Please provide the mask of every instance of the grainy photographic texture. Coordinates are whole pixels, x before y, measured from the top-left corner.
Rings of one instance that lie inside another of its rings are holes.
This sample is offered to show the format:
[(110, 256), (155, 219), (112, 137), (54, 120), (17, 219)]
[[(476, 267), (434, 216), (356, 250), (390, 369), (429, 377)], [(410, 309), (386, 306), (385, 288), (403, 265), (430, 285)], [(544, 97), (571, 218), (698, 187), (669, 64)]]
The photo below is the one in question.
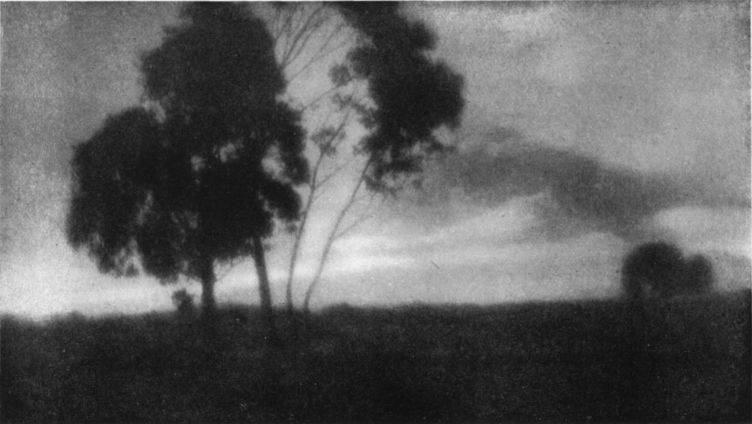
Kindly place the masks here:
[(369, 422), (750, 421), (750, 140), (749, 1), (616, 2), (380, 3), (0, 3), (0, 201), (0, 421), (7, 422)]

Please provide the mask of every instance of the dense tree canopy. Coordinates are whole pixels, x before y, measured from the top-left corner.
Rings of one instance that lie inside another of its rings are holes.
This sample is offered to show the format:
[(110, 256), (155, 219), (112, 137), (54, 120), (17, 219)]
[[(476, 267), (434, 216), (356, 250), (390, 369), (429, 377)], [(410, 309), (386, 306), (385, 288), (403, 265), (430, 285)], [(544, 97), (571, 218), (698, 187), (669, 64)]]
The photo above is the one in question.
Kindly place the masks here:
[(361, 109), (361, 119), (371, 131), (363, 141), (362, 147), (371, 161), (366, 180), (371, 188), (389, 188), (395, 178), (420, 171), (422, 162), (427, 156), (446, 147), (434, 136), (434, 130), (443, 125), (453, 128), (459, 124), (464, 102), (462, 91), (464, 82), (462, 77), (450, 69), (445, 63), (432, 59), (428, 54), (435, 48), (436, 36), (421, 23), (409, 21), (399, 14), (399, 3), (339, 3), (345, 17), (362, 36), (362, 42), (349, 52), (345, 66), (353, 77), (367, 80), (372, 107)]
[(685, 260), (680, 249), (674, 245), (664, 242), (652, 242), (637, 246), (625, 258), (622, 269), (622, 285), (626, 296), (630, 299), (641, 299), (647, 296), (662, 297), (670, 297), (678, 294), (699, 293), (709, 290), (713, 282), (712, 266), (709, 260), (700, 254)]
[(687, 279), (686, 286), (688, 290), (699, 293), (707, 291), (711, 289), (714, 279), (714, 274), (712, 265), (709, 259), (702, 255), (698, 254), (688, 258), (686, 265), (686, 277)]
[[(301, 215), (301, 201), (295, 187), (308, 182), (310, 190), (291, 261), (291, 271), (317, 184), (318, 160), (312, 176), (304, 151), (305, 132), (300, 124), (303, 108), (295, 108), (282, 99), (288, 95), (284, 67), (306, 45), (316, 14), (325, 9), (337, 14), (351, 28), (354, 39), (344, 60), (333, 67), (329, 75), (337, 88), (356, 82), (367, 88), (365, 98), (336, 92), (330, 97), (340, 110), (351, 110), (366, 130), (364, 137), (352, 143), (364, 165), (323, 249), (321, 263), (306, 294), (306, 306), (323, 269), (329, 250), (362, 186), (377, 192), (394, 192), (408, 176), (419, 175), (424, 159), (445, 147), (434, 134), (440, 126), (457, 127), (463, 107), (463, 78), (429, 55), (435, 46), (435, 36), (423, 25), (401, 16), (396, 3), (325, 4), (314, 8), (310, 16), (292, 13), (277, 29), (283, 33), (300, 29), (300, 33), (270, 35), (269, 26), (244, 5), (188, 3), (182, 8), (180, 23), (166, 29), (162, 45), (142, 55), (141, 69), (145, 103), (109, 117), (99, 131), (76, 148), (73, 161), (74, 187), (68, 222), (68, 238), (74, 247), (86, 247), (104, 272), (131, 275), (141, 270), (169, 283), (182, 276), (202, 281), (204, 309), (214, 308), (215, 265), (247, 254), (253, 257), (257, 268), (263, 306), (270, 311), (271, 301), (262, 240), (273, 233), (275, 218), (292, 223)], [(322, 158), (334, 155), (333, 140), (343, 139), (347, 116), (336, 129), (329, 126), (311, 130), (310, 142), (319, 146)], [(289, 42), (287, 53), (275, 58), (276, 43), (284, 39)], [(288, 302), (292, 275), (288, 284)]]
[(132, 274), (139, 268), (167, 283), (183, 275), (203, 282), (204, 308), (213, 309), (214, 263), (253, 254), (261, 280), (267, 280), (261, 240), (272, 234), (275, 217), (290, 221), (298, 217), (301, 202), (294, 186), (308, 179), (308, 168), (303, 152), (304, 133), (299, 123), (299, 114), (278, 99), (287, 86), (273, 54), (273, 43), (262, 21), (237, 4), (186, 4), (179, 25), (168, 29), (163, 44), (143, 56), (142, 69), (145, 94), (152, 108), (134, 107), (109, 118), (94, 136), (76, 147), (73, 161), (74, 189), (68, 221), (68, 237), (74, 247), (86, 247), (104, 272)]

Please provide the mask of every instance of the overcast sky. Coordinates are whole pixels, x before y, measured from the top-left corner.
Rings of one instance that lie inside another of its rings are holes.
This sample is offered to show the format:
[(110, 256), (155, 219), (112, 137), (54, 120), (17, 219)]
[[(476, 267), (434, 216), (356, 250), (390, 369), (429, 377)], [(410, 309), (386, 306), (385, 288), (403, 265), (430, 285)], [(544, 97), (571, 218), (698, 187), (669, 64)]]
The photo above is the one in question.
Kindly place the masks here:
[[(626, 250), (644, 240), (663, 238), (679, 244), (687, 253), (703, 252), (713, 259), (722, 289), (750, 285), (745, 269), (750, 257), (749, 14), (744, 2), (709, 2), (536, 4), (532, 3), (405, 3), (405, 15), (424, 22), (440, 36), (436, 54), (465, 77), (467, 107), (456, 137), (461, 143), (457, 154), (434, 163), (427, 171), (426, 189), (385, 205), (380, 215), (336, 245), (331, 264), (314, 304), (388, 304), (418, 302), (495, 302), (617, 296), (619, 263)], [(138, 55), (159, 43), (163, 26), (176, 20), (178, 5), (166, 3), (108, 4), (2, 3), (1, 123), (2, 228), (0, 306), (2, 310), (37, 316), (74, 310), (87, 313), (134, 312), (170, 307), (171, 287), (162, 287), (150, 278), (116, 279), (98, 274), (93, 262), (67, 245), (62, 231), (69, 193), (71, 146), (89, 137), (107, 115), (139, 102)], [(250, 263), (240, 266), (217, 285), (219, 300), (257, 300), (254, 274)], [(286, 245), (281, 241), (270, 257), (276, 300), (281, 300)], [(301, 275), (311, 271), (311, 258), (304, 258)]]

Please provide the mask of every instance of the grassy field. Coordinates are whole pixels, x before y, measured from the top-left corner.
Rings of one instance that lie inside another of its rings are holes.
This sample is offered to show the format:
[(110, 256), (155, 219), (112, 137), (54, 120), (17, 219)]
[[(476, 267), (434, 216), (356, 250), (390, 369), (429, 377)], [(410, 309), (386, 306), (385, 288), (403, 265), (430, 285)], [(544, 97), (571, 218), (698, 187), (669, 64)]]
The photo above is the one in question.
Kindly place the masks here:
[(288, 323), (281, 319), (283, 347), (271, 348), (264, 346), (258, 313), (239, 307), (224, 308), (216, 334), (208, 335), (199, 323), (167, 314), (89, 319), (76, 315), (41, 324), (5, 317), (2, 322), (0, 361), (2, 422), (100, 422), (379, 421), (683, 421), (748, 421), (750, 417), (750, 291), (648, 303), (641, 309), (616, 301), (506, 305), (490, 307), (414, 306), (390, 309), (331, 308), (310, 317), (295, 338)]

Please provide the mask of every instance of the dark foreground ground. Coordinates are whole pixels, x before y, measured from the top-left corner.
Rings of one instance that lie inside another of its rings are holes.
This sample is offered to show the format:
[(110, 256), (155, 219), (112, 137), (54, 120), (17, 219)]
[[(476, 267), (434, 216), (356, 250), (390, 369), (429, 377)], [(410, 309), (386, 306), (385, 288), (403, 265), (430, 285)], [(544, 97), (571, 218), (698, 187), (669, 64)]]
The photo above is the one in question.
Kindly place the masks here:
[(617, 301), (514, 305), (491, 307), (408, 307), (389, 310), (334, 308), (311, 317), (298, 339), (293, 339), (287, 323), (282, 322), (284, 347), (264, 348), (257, 314), (236, 307), (223, 310), (217, 335), (208, 338), (198, 322), (182, 321), (169, 314), (122, 318), (88, 319), (73, 315), (44, 325), (5, 318), (2, 323), (0, 362), (2, 422), (106, 422), (348, 421), (451, 421), (750, 421), (750, 292), (651, 302), (639, 310)]

